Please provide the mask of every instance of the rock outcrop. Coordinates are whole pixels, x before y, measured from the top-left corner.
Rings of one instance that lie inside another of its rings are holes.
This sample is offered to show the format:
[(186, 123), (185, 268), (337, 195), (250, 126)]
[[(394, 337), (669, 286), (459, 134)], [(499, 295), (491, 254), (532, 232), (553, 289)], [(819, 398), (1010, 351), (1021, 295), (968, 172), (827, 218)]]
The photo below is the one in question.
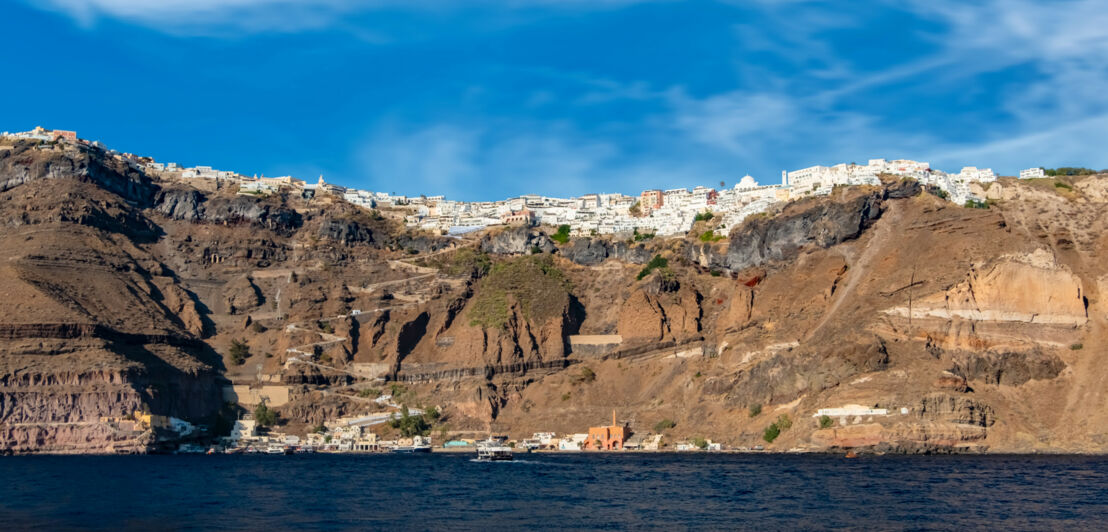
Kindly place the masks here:
[(522, 226), (515, 226), (491, 233), (482, 238), (480, 245), (481, 250), (487, 253), (502, 255), (515, 255), (529, 253), (535, 250), (545, 253), (553, 252), (556, 246), (545, 233)]
[(1058, 356), (1037, 351), (1027, 352), (986, 352), (960, 352), (953, 355), (955, 365), (951, 371), (971, 381), (979, 381), (989, 384), (1012, 386), (1018, 386), (1032, 380), (1047, 380), (1055, 378), (1065, 369), (1066, 365)]
[[(950, 319), (954, 318), (990, 322), (1011, 322), (1076, 327), (1085, 324), (1088, 319), (1086, 307), (1087, 301), (1081, 280), (1065, 268), (1058, 266), (1050, 252), (1040, 249), (1030, 254), (1005, 257), (995, 263), (970, 271), (964, 281), (946, 291), (928, 296), (913, 302), (911, 317), (915, 319), (928, 318)], [(886, 310), (890, 314), (906, 317), (910, 314), (907, 307), (899, 306)]]
[(575, 263), (586, 266), (595, 266), (610, 258), (633, 264), (644, 264), (650, 261), (655, 253), (653, 249), (642, 243), (630, 244), (626, 242), (595, 238), (583, 237), (573, 239), (567, 244), (558, 247), (558, 254)]
[(804, 201), (789, 205), (778, 215), (752, 217), (732, 230), (726, 246), (704, 243), (689, 244), (686, 251), (687, 259), (704, 267), (736, 271), (795, 258), (803, 249), (826, 248), (857, 237), (882, 214), (882, 203), (891, 197), (900, 198), (918, 194), (919, 188), (898, 184), (870, 193), (854, 193), (847, 197)]

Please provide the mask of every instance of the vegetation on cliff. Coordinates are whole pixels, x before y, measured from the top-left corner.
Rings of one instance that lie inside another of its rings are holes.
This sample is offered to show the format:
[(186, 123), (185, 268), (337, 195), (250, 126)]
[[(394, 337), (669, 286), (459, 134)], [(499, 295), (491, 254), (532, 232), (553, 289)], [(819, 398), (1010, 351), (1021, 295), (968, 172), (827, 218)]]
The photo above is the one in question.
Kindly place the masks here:
[(668, 266), (668, 259), (664, 258), (659, 255), (656, 255), (639, 273), (636, 278), (637, 280), (641, 280), (647, 276), (655, 270), (669, 267)]
[[(1093, 175), (1098, 173), (1097, 171), (1089, 168), (1079, 167), (1058, 167), (1060, 168), (1044, 169), (1045, 175), (1053, 177), (1058, 176), (1078, 176)], [(1103, 169), (1100, 173), (1104, 173)]]
[(550, 255), (543, 254), (513, 258), (493, 265), (487, 276), (480, 281), (470, 309), (470, 325), (488, 328), (503, 328), (507, 326), (513, 305), (519, 305), (525, 318), (533, 322), (539, 322), (553, 318), (561, 314), (568, 304), (571, 284), (567, 277), (558, 269)]
[(492, 266), (492, 261), (488, 253), (478, 249), (467, 247), (448, 254), (436, 257), (428, 261), (428, 265), (436, 268), (449, 276), (466, 276), (476, 278), (484, 277), (490, 270)]
[(570, 232), (571, 228), (570, 225), (564, 224), (559, 226), (556, 232), (550, 236), (551, 240), (560, 244), (567, 244), (570, 239)]

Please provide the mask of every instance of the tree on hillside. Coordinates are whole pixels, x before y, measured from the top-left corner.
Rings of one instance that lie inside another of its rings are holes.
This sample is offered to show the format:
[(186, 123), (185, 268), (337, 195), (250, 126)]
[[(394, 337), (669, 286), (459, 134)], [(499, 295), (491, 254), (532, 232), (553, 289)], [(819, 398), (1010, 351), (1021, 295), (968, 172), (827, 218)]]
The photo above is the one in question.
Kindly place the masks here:
[(263, 427), (267, 427), (275, 425), (277, 421), (277, 415), (276, 411), (269, 409), (266, 404), (265, 399), (259, 403), (254, 412), (254, 417), (258, 425)]
[(238, 339), (232, 339), (231, 343), (230, 352), (229, 352), (231, 360), (235, 365), (242, 365), (251, 354), (249, 350), (249, 347), (246, 342)]

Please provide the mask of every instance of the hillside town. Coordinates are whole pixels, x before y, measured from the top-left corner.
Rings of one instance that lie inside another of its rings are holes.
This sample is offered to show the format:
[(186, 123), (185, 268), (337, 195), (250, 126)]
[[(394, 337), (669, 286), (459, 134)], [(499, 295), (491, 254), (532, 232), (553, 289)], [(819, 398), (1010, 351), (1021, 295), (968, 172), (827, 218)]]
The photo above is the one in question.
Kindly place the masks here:
[[(781, 172), (780, 183), (763, 184), (748, 174), (731, 187), (720, 181), (719, 188), (707, 187), (644, 190), (636, 195), (617, 193), (591, 193), (567, 199), (530, 194), (494, 201), (465, 202), (449, 199), (441, 195), (405, 196), (346, 187), (326, 182), (322, 176), (314, 183), (291, 176), (251, 176), (206, 166), (184, 167), (173, 162), (161, 163), (151, 158), (109, 149), (100, 142), (80, 139), (75, 131), (53, 130), (37, 127), (30, 131), (3, 135), (22, 139), (80, 144), (95, 147), (141, 171), (164, 179), (189, 181), (209, 179), (221, 187), (237, 187), (237, 193), (262, 196), (282, 192), (300, 194), (306, 197), (324, 193), (342, 197), (347, 202), (368, 209), (386, 208), (400, 213), (409, 228), (456, 235), (499, 225), (531, 225), (568, 226), (571, 235), (636, 234), (666, 236), (683, 234), (691, 229), (695, 220), (706, 213), (722, 217), (718, 229), (725, 231), (739, 224), (749, 216), (765, 212), (777, 205), (793, 200), (830, 194), (836, 186), (877, 185), (881, 175), (916, 179), (922, 184), (934, 187), (951, 202), (960, 205), (980, 204), (984, 201), (971, 190), (971, 183), (984, 184), (997, 180), (997, 176), (991, 168), (964, 167), (957, 174), (933, 169), (929, 163), (910, 160), (871, 159), (865, 164), (845, 163)], [(1040, 178), (1045, 176), (1043, 168), (1030, 168), (1020, 171), (1020, 179)]]
[[(727, 446), (708, 438), (669, 439), (666, 432), (674, 424), (663, 421), (651, 429), (633, 430), (631, 424), (617, 420), (616, 411), (612, 412), (611, 422), (588, 427), (587, 432), (563, 434), (552, 432), (536, 432), (528, 438), (511, 439), (507, 436), (490, 434), (479, 437), (461, 437), (457, 434), (440, 433), (439, 441), (425, 431), (417, 434), (394, 434), (393, 439), (385, 439), (373, 429), (377, 426), (422, 414), (418, 409), (348, 417), (326, 422), (304, 436), (279, 432), (263, 426), (253, 415), (235, 421), (228, 435), (212, 439), (207, 426), (195, 426), (175, 418), (136, 412), (123, 418), (103, 418), (117, 430), (138, 432), (149, 431), (177, 444), (174, 452), (190, 454), (231, 454), (250, 453), (273, 454), (326, 453), (403, 453), (434, 452), (470, 452), (485, 445), (501, 445), (519, 452), (615, 452), (660, 451), (692, 452), (703, 451), (756, 452), (764, 450), (764, 446)], [(839, 407), (823, 408), (812, 414), (812, 423), (822, 428), (871, 423), (877, 418), (912, 415), (912, 408), (875, 408), (852, 404)], [(781, 430), (787, 430), (794, 422), (784, 415), (777, 418), (774, 431), (767, 431), (762, 439), (771, 444)], [(376, 401), (396, 407), (389, 395), (382, 395)], [(810, 449), (799, 447), (790, 452), (805, 452)]]
[[(321, 177), (314, 184), (291, 176), (251, 177), (206, 166), (185, 167), (115, 150), (77, 137), (77, 132), (39, 128), (23, 133), (3, 133), (4, 137), (35, 143), (25, 150), (96, 150), (144, 174), (160, 179), (194, 184), (197, 188), (250, 196), (281, 194), (340, 199), (366, 209), (383, 210), (414, 228), (456, 235), (495, 225), (556, 225), (576, 235), (630, 234), (682, 235), (707, 213), (720, 217), (719, 229), (735, 228), (746, 218), (793, 200), (828, 195), (841, 186), (878, 186), (890, 176), (915, 179), (955, 204), (981, 202), (974, 190), (999, 178), (990, 168), (965, 167), (956, 175), (932, 169), (926, 161), (871, 159), (864, 166), (852, 163), (782, 171), (780, 184), (762, 185), (749, 174), (732, 186), (644, 190), (635, 196), (620, 194), (590, 194), (568, 199), (529, 195), (492, 202), (459, 202), (440, 196), (408, 197), (348, 188), (328, 183)], [(394, 382), (389, 392), (363, 384), (355, 393), (372, 409), (353, 416), (340, 413), (309, 425), (284, 426), (275, 423), (270, 406), (279, 408), (288, 403), (288, 387), (232, 382), (223, 389), (223, 401), (245, 408), (231, 426), (194, 425), (182, 419), (134, 410), (123, 416), (100, 417), (100, 423), (136, 442), (150, 438), (179, 452), (291, 454), (301, 452), (363, 453), (376, 452), (464, 452), (501, 446), (522, 452), (635, 451), (761, 451), (761, 445), (730, 447), (709, 439), (710, 434), (689, 438), (687, 431), (678, 438), (669, 419), (650, 426), (618, 419), (615, 411), (609, 420), (574, 418), (569, 433), (539, 432), (518, 439), (468, 431), (431, 431), (440, 409), (402, 398), (404, 387)], [(881, 403), (870, 406), (850, 405), (813, 409), (810, 419), (790, 419), (786, 413), (766, 412), (776, 419), (761, 437), (768, 444), (795, 423), (809, 423), (822, 429), (871, 423), (884, 419), (918, 415), (918, 405)], [(316, 320), (322, 341), (286, 348), (285, 368), (299, 363), (334, 370), (321, 364), (317, 346), (345, 341)], [(565, 339), (572, 345), (609, 345), (623, 341), (618, 335), (571, 335)], [(399, 280), (403, 282), (433, 274), (401, 261), (390, 261), (390, 267), (415, 269), (417, 276)], [(274, 313), (255, 314), (252, 318), (282, 321), (278, 289)], [(1032, 168), (1020, 172), (1020, 180), (1046, 177), (1046, 169)], [(673, 352), (674, 359), (705, 354), (700, 348)], [(280, 323), (286, 334), (306, 330), (302, 325)], [(355, 318), (365, 311), (352, 309), (338, 318)], [(750, 406), (750, 418), (761, 414), (761, 404)], [(385, 384), (379, 373), (374, 384)], [(403, 295), (389, 293), (389, 300)], [(293, 276), (282, 269), (280, 276)]]

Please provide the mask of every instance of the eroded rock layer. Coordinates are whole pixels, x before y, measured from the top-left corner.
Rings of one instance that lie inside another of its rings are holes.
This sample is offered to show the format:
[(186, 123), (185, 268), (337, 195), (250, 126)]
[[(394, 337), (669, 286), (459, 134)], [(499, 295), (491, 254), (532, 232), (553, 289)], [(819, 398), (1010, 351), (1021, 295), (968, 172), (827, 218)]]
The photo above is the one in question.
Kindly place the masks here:
[[(841, 188), (828, 197), (799, 201), (727, 229), (700, 220), (686, 238), (577, 236), (562, 244), (550, 228), (500, 227), (461, 240), (405, 230), (401, 210), (358, 208), (326, 194), (306, 198), (291, 190), (265, 197), (241, 195), (228, 182), (183, 183), (163, 180), (96, 149), (21, 143), (0, 151), (0, 297), (0, 449), (15, 452), (146, 452), (174, 437), (134, 421), (175, 418), (217, 429), (263, 400), (279, 412), (279, 430), (303, 434), (324, 421), (382, 411), (381, 393), (413, 406), (439, 406), (439, 429), (460, 433), (498, 431), (520, 438), (537, 431), (579, 432), (610, 419), (612, 409), (636, 433), (662, 431), (665, 442), (703, 436), (735, 446), (767, 445), (770, 449), (868, 449), (899, 452), (1104, 451), (1108, 445), (1108, 371), (1104, 354), (1108, 179), (1096, 175), (1055, 188), (1003, 179), (981, 193), (997, 201), (988, 209), (964, 209), (931, 195), (909, 180), (890, 180), (880, 187)], [(728, 234), (718, 242), (696, 239), (708, 230)]]

